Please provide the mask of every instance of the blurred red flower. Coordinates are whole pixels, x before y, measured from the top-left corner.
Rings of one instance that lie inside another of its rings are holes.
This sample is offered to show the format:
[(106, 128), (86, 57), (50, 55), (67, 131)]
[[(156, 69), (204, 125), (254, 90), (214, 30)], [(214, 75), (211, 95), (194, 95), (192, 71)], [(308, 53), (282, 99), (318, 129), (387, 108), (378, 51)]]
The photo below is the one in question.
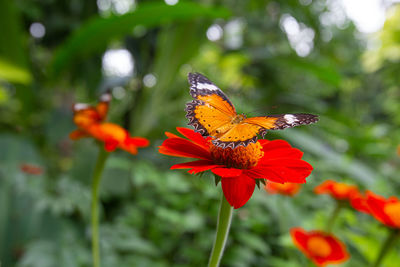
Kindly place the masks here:
[(116, 124), (112, 123), (104, 122), (109, 108), (109, 103), (111, 100), (111, 94), (107, 92), (101, 96), (100, 101), (95, 107), (86, 104), (78, 103), (73, 106), (74, 116), (74, 122), (79, 128), (70, 133), (70, 139), (75, 140), (85, 137), (92, 137), (100, 141), (104, 142), (105, 150), (111, 152), (118, 148), (125, 150), (133, 154), (137, 154), (137, 148), (141, 147), (145, 147), (149, 145), (149, 141), (145, 138), (139, 137), (131, 137), (128, 131)]
[(299, 227), (290, 229), (290, 233), (293, 241), (297, 248), (300, 250), (311, 260), (318, 266), (324, 266), (328, 264), (335, 264), (345, 262), (349, 257), (349, 255), (344, 244), (338, 239), (334, 235), (317, 230), (308, 232), (303, 229)]
[(227, 148), (224, 149), (216, 146), (211, 143), (211, 137), (206, 138), (190, 129), (186, 128), (176, 128), (186, 139), (166, 131), (167, 138), (159, 148), (159, 153), (178, 157), (195, 158), (199, 160), (173, 165), (170, 169), (189, 169), (188, 173), (195, 174), (209, 170), (221, 178), (221, 183), (223, 192), (228, 203), (236, 209), (242, 207), (250, 198), (254, 191), (256, 183), (256, 179), (267, 179), (274, 182), (281, 183), (289, 182), (294, 183), (305, 183), (313, 168), (310, 164), (301, 159), (303, 154), (300, 150), (293, 148), (290, 144), (283, 140), (276, 140), (272, 141), (264, 140), (260, 140), (245, 147), (240, 146), (235, 149)]
[(278, 194), (290, 196), (293, 196), (298, 193), (301, 187), (301, 185), (296, 183), (283, 183), (285, 184), (271, 182), (267, 182), (267, 183), (264, 188), (268, 193), (273, 194)]
[(36, 165), (25, 163), (24, 163), (20, 165), (20, 170), (25, 173), (33, 175), (40, 175), (44, 172), (43, 171), (42, 167)]
[(345, 183), (342, 183), (331, 180), (327, 180), (325, 181), (319, 185), (314, 188), (314, 192), (317, 194), (329, 194), (329, 195), (337, 200), (349, 200), (349, 201), (359, 193), (357, 186), (353, 185), (349, 185)]
[(400, 228), (400, 200), (396, 197), (392, 196), (387, 199), (370, 191), (366, 191), (365, 202), (368, 209), (370, 215), (371, 215), (376, 219), (385, 225), (389, 227), (396, 228)]
[(366, 201), (365, 197), (362, 193), (358, 193), (354, 195), (353, 195), (350, 201), (350, 205), (356, 210), (361, 212), (369, 214), (370, 213), (369, 208)]

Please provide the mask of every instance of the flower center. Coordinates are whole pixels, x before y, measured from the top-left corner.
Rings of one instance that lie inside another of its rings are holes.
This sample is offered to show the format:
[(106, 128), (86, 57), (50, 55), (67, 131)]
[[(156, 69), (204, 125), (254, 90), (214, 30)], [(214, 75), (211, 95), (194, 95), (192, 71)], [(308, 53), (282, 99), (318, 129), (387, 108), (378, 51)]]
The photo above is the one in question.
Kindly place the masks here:
[(258, 142), (254, 143), (251, 143), (246, 146), (239, 146), (234, 149), (230, 148), (225, 148), (218, 147), (212, 144), (210, 146), (210, 150), (213, 160), (218, 164), (222, 164), (228, 167), (243, 169), (247, 169), (256, 166), (259, 160), (264, 154), (261, 144)]
[(320, 257), (327, 257), (332, 251), (332, 250), (328, 242), (323, 238), (318, 236), (314, 236), (309, 239), (307, 243), (307, 248), (313, 256), (314, 255)]
[(353, 188), (345, 184), (337, 183), (334, 186), (334, 190), (338, 196), (343, 197), (345, 197), (351, 190)]
[(384, 211), (389, 217), (397, 227), (400, 227), (400, 202), (396, 202), (398, 203), (391, 203), (387, 204), (384, 208)]

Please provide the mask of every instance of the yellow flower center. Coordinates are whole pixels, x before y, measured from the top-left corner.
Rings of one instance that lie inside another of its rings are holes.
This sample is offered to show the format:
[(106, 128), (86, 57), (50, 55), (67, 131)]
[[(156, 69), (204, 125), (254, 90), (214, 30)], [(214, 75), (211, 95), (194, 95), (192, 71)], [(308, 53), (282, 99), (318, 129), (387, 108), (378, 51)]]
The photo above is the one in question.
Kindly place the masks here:
[(264, 154), (261, 144), (258, 142), (254, 143), (251, 143), (246, 146), (239, 146), (234, 149), (230, 148), (225, 148), (218, 147), (212, 144), (210, 145), (210, 149), (211, 155), (214, 161), (218, 164), (222, 164), (226, 166), (241, 169), (247, 169), (256, 166), (259, 160)]
[(349, 186), (345, 184), (340, 183), (336, 183), (334, 186), (334, 190), (336, 193), (338, 195), (342, 197), (343, 197), (349, 193), (352, 188), (352, 187)]
[(327, 241), (323, 238), (318, 236), (314, 236), (309, 239), (307, 243), (307, 248), (310, 253), (315, 256), (322, 257), (327, 257), (332, 251), (331, 247)]
[(400, 202), (395, 202), (397, 203), (391, 203), (387, 204), (384, 208), (384, 211), (389, 217), (397, 227), (400, 227)]

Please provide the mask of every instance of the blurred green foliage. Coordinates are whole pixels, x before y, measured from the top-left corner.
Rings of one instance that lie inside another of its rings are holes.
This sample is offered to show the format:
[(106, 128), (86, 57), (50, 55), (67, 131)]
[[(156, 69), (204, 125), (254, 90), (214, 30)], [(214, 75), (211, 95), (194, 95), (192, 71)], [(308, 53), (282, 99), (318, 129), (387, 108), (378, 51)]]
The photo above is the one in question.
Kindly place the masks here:
[[(106, 0), (92, 1), (0, 0), (0, 105), (0, 260), (3, 266), (91, 266), (89, 217), (91, 176), (97, 151), (92, 139), (73, 143), (67, 136), (73, 129), (71, 106), (76, 101), (93, 103), (105, 88), (123, 87), (124, 96), (113, 99), (110, 114), (111, 120), (125, 126), (132, 134), (148, 137), (153, 144), (135, 156), (119, 151), (112, 154), (106, 166), (101, 188), (101, 253), (103, 266), (205, 266), (212, 245), (221, 188), (215, 187), (211, 175), (196, 177), (181, 171), (168, 171), (171, 164), (181, 161), (158, 154), (157, 148), (164, 138), (163, 133), (187, 124), (183, 111), (185, 103), (190, 100), (186, 78), (188, 71), (197, 71), (206, 75), (227, 93), (239, 111), (252, 115), (292, 112), (307, 112), (319, 114), (321, 119), (317, 125), (267, 134), (267, 138), (284, 138), (305, 152), (304, 156), (315, 168), (299, 195), (293, 198), (270, 196), (258, 189), (247, 204), (235, 212), (223, 266), (304, 266), (308, 262), (293, 245), (288, 232), (290, 227), (301, 226), (309, 230), (323, 228), (334, 206), (333, 199), (312, 194), (313, 187), (327, 178), (353, 183), (385, 196), (399, 195), (400, 158), (396, 156), (396, 148), (400, 141), (400, 122), (399, 57), (392, 54), (400, 45), (399, 22), (400, 14), (398, 6), (379, 34), (382, 45), (376, 54), (366, 53), (366, 41), (349, 20), (343, 27), (321, 24), (320, 17), (329, 11), (329, 4), (323, 0), (306, 1), (234, 0), (208, 1), (181, 1), (172, 7), (161, 1), (135, 1), (126, 14), (118, 6), (128, 1)], [(386, 230), (370, 217), (345, 209), (335, 226), (335, 232), (347, 245), (353, 257), (342, 266), (364, 266), (374, 259)], [(110, 77), (102, 68), (102, 56), (106, 50), (126, 48), (134, 58), (134, 74), (129, 77)], [(282, 23), (289, 16), (295, 19), (301, 29), (312, 29), (312, 46), (309, 55), (300, 57), (292, 47)], [(21, 172), (20, 167), (24, 163), (36, 164), (44, 168), (44, 174), (36, 176)], [(210, 41), (205, 34), (211, 25), (218, 25), (224, 32), (221, 40)], [(383, 265), (396, 267), (400, 259), (398, 244)], [(33, 22), (40, 22), (45, 29), (44, 37), (35, 37), (29, 32)], [(155, 75), (156, 84), (150, 87), (143, 82), (149, 74)]]

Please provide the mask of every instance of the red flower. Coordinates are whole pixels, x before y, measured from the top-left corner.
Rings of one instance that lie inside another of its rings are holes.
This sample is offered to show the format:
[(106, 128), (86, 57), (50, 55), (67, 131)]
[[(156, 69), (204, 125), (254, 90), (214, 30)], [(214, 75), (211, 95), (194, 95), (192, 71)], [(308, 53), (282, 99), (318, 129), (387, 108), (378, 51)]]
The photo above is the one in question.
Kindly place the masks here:
[(267, 183), (264, 188), (268, 193), (273, 194), (280, 194), (289, 196), (293, 196), (298, 193), (301, 187), (301, 185), (296, 183), (283, 183), (285, 184), (271, 182), (267, 182)]
[(327, 180), (313, 189), (316, 194), (328, 194), (330, 195), (337, 200), (349, 200), (349, 201), (359, 193), (358, 187), (354, 185), (350, 185), (343, 183), (336, 182), (332, 180)]
[(240, 146), (235, 149), (227, 148), (224, 149), (213, 145), (210, 137), (204, 138), (199, 134), (190, 129), (184, 128), (176, 128), (186, 139), (168, 132), (166, 132), (167, 138), (159, 148), (160, 153), (173, 156), (199, 159), (194, 161), (173, 165), (170, 169), (189, 169), (189, 173), (194, 174), (210, 170), (216, 175), (221, 177), (222, 190), (227, 200), (235, 209), (244, 205), (252, 195), (254, 191), (256, 183), (256, 179), (267, 179), (273, 182), (282, 183), (288, 182), (295, 183), (305, 183), (313, 168), (310, 164), (300, 159), (303, 153), (299, 150), (292, 147), (285, 140), (276, 140), (272, 141), (264, 140), (260, 140), (256, 143), (252, 143), (245, 147)]
[(358, 194), (353, 195), (350, 201), (350, 205), (356, 210), (365, 213), (370, 214), (370, 211), (368, 206), (364, 195), (360, 193), (356, 193)]
[(369, 210), (369, 214), (382, 223), (389, 227), (396, 228), (400, 228), (400, 203), (399, 199), (393, 196), (387, 199), (374, 193), (370, 191), (366, 192), (365, 202)]
[(74, 110), (74, 121), (78, 128), (78, 129), (70, 133), (70, 139), (76, 140), (85, 137), (92, 137), (100, 141), (104, 142), (106, 151), (110, 152), (115, 150), (117, 147), (136, 155), (138, 147), (145, 147), (149, 145), (149, 141), (145, 138), (139, 137), (131, 137), (128, 131), (116, 124), (105, 122), (103, 122), (107, 114), (111, 97), (110, 93), (106, 93), (101, 96), (100, 102), (94, 107), (89, 106), (86, 104), (75, 104), (73, 108)]
[(41, 175), (43, 173), (43, 169), (39, 166), (31, 164), (25, 163), (20, 165), (20, 170), (25, 173), (33, 175)]
[(299, 227), (295, 228), (291, 228), (290, 232), (292, 239), (297, 248), (300, 250), (311, 260), (318, 266), (324, 266), (327, 264), (336, 263), (334, 264), (345, 262), (349, 257), (349, 255), (344, 244), (338, 239), (334, 235), (320, 231), (313, 231), (307, 232), (303, 229)]

